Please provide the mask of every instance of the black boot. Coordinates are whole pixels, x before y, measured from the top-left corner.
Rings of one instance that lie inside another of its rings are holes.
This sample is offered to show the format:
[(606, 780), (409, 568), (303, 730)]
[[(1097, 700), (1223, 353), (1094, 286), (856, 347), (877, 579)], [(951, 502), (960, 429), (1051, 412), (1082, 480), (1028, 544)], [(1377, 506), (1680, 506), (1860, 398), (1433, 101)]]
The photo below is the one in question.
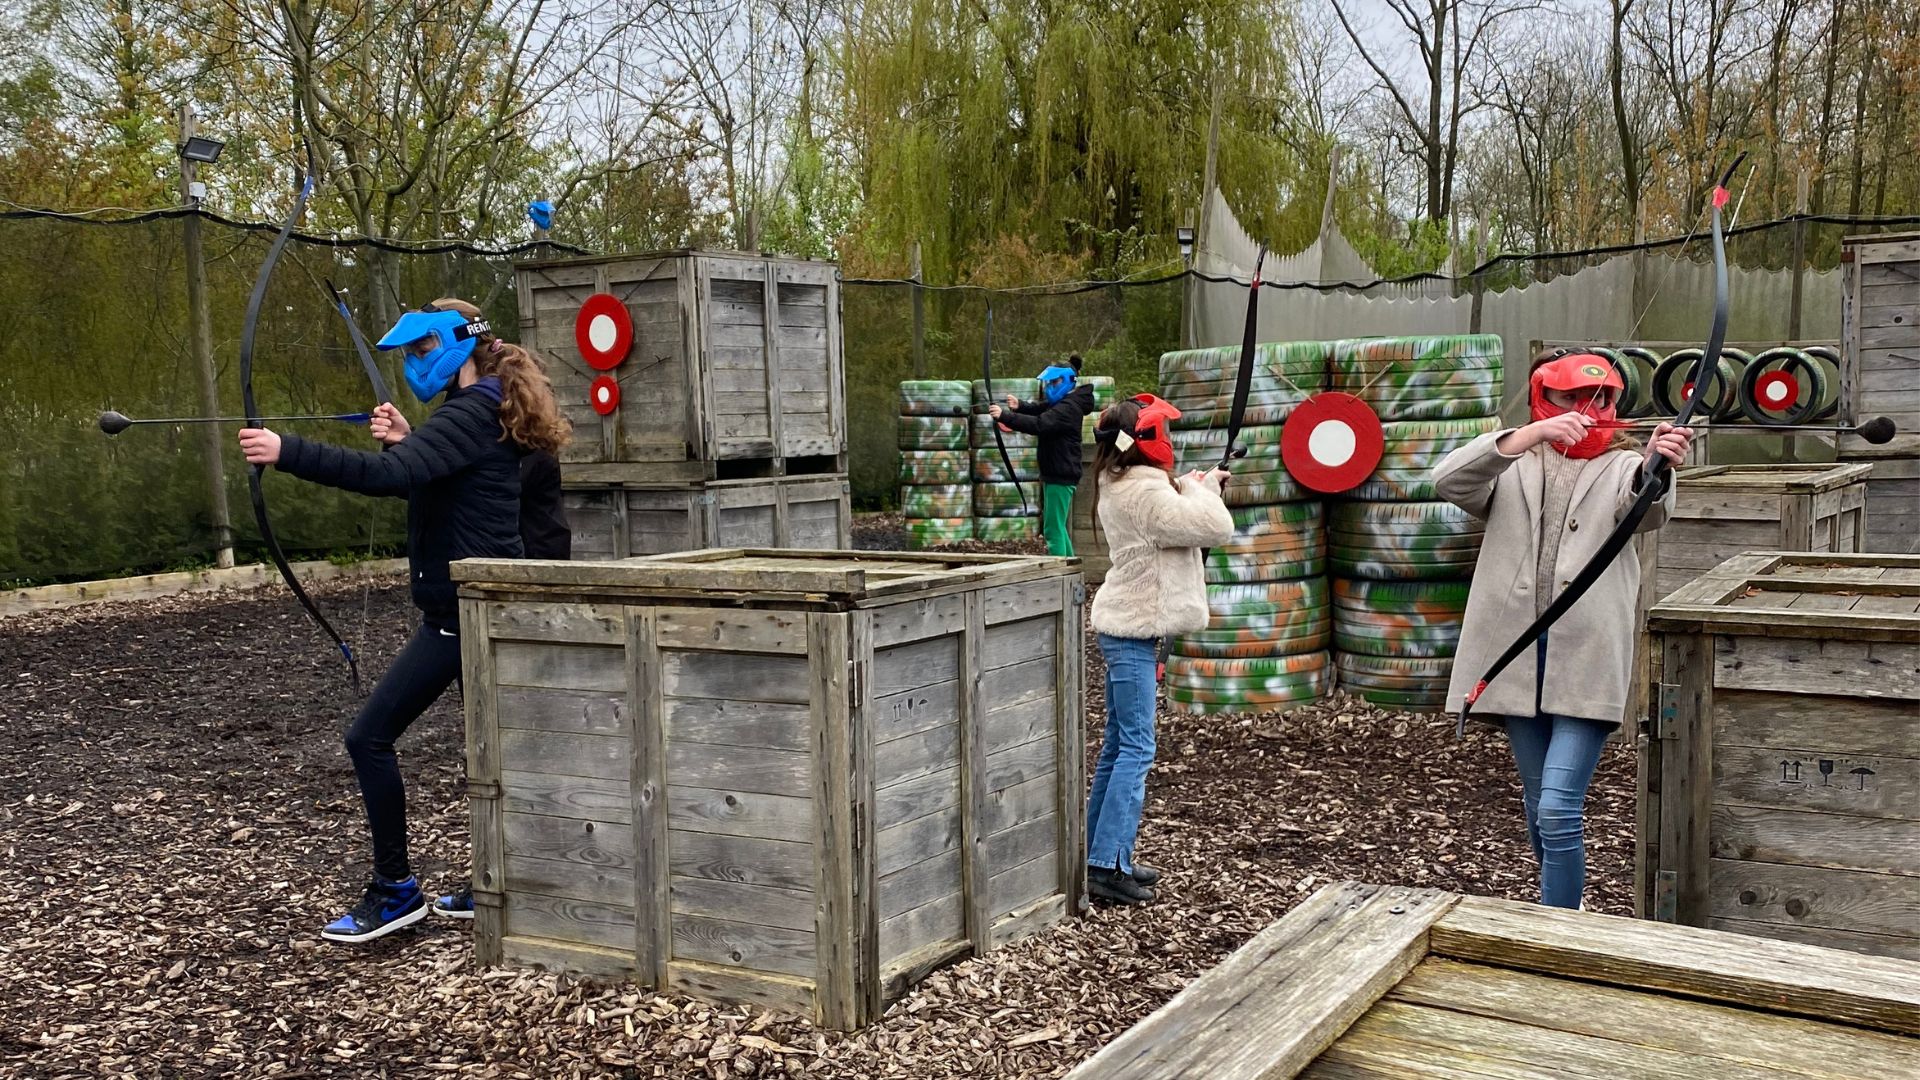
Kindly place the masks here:
[(1156, 884), (1161, 877), (1161, 873), (1158, 869), (1135, 861), (1131, 875), (1134, 881), (1140, 885), (1150, 887)]
[(1129, 905), (1152, 901), (1155, 897), (1154, 891), (1137, 882), (1132, 876), (1115, 869), (1090, 866), (1088, 870), (1088, 892), (1091, 897), (1111, 903)]

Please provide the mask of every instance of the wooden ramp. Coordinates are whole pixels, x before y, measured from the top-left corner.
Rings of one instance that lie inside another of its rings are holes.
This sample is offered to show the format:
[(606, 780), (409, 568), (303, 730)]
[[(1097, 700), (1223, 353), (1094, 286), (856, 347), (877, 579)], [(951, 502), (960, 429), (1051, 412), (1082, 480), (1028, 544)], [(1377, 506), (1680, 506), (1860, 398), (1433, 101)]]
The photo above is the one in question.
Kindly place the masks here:
[(1068, 1080), (1220, 1080), (1430, 1078), (1481, 1080), (1770, 1080), (1920, 1077), (1920, 964), (1725, 933), (1423, 890), (1344, 883), (1321, 890), (1071, 1074)]

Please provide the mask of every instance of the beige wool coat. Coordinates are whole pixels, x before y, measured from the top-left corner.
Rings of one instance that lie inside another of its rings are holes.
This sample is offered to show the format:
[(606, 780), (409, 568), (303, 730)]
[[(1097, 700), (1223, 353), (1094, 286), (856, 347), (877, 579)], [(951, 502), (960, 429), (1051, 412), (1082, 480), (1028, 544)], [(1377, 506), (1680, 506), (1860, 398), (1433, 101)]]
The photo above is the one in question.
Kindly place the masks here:
[(1100, 476), (1098, 517), (1107, 541), (1112, 564), (1092, 604), (1090, 623), (1098, 633), (1125, 638), (1154, 638), (1204, 629), (1211, 619), (1200, 549), (1225, 544), (1233, 537), (1234, 523), (1215, 482), (1183, 476), (1170, 483), (1166, 471), (1150, 466), (1134, 466), (1118, 476)]
[[(1446, 702), (1449, 712), (1459, 712), (1466, 694), (1494, 660), (1536, 617), (1535, 585), (1545, 493), (1544, 445), (1515, 456), (1500, 453), (1495, 444), (1513, 428), (1482, 435), (1449, 454), (1433, 471), (1438, 495), (1487, 523), (1473, 578)], [(1597, 581), (1549, 630), (1545, 686), (1539, 697), (1539, 711), (1620, 724), (1628, 707), (1636, 638), (1640, 567), (1631, 545), (1620, 552)], [(1645, 459), (1639, 451), (1615, 450), (1585, 461), (1575, 480), (1568, 516), (1555, 558), (1555, 589), (1561, 589), (1587, 564), (1633, 500), (1635, 478)], [(1537, 662), (1531, 651), (1509, 664), (1475, 704), (1474, 717), (1496, 721), (1506, 715), (1534, 716)], [(1670, 484), (1663, 498), (1652, 506), (1635, 531), (1659, 529), (1673, 512), (1675, 495)]]

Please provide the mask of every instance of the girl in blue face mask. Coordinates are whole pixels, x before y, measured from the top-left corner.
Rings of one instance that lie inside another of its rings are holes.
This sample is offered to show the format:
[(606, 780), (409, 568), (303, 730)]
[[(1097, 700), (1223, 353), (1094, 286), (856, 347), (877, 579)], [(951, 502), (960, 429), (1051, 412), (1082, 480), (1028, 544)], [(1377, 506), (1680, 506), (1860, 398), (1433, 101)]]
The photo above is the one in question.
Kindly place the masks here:
[(527, 351), (493, 337), (477, 308), (458, 300), (441, 300), (407, 315), (378, 343), (383, 348), (406, 348), (406, 382), (421, 401), (445, 397), (419, 429), (412, 429), (392, 403), (381, 403), (369, 426), (385, 449), (374, 452), (347, 449), (262, 429), (243, 429), (238, 436), (247, 462), (362, 494), (404, 497), (408, 502), (408, 554), (412, 596), (423, 623), (372, 691), (345, 738), (358, 777), (372, 838), (373, 878), (360, 903), (320, 932), (327, 941), (369, 941), (411, 924), (427, 914), (427, 901), (409, 866), (403, 787), (394, 742), (460, 675), (457, 599), (448, 564), (464, 557), (521, 557), (521, 463), (526, 453), (558, 451), (570, 435), (545, 373)]
[(1043, 528), (1050, 555), (1073, 557), (1070, 516), (1073, 497), (1083, 472), (1082, 439), (1084, 418), (1095, 410), (1093, 388), (1076, 383), (1082, 362), (1078, 355), (1072, 355), (1067, 365), (1051, 365), (1038, 376), (1044, 400), (1024, 403), (1007, 394), (1004, 409), (999, 403), (989, 406), (989, 414), (1007, 429), (1038, 437), (1038, 467), (1042, 484)]

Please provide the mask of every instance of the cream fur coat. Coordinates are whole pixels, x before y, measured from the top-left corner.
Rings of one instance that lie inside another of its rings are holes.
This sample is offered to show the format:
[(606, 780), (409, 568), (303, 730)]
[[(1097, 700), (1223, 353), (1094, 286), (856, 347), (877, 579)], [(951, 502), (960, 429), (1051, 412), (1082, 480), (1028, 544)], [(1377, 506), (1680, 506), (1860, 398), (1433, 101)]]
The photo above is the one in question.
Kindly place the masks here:
[(1107, 541), (1112, 565), (1092, 605), (1090, 623), (1097, 632), (1121, 638), (1157, 638), (1206, 628), (1210, 615), (1200, 549), (1224, 544), (1233, 537), (1234, 523), (1215, 482), (1183, 477), (1170, 484), (1167, 472), (1151, 466), (1136, 466), (1117, 476), (1100, 476), (1099, 521)]
[[(1517, 455), (1502, 454), (1495, 445), (1510, 429), (1481, 435), (1448, 455), (1433, 471), (1436, 493), (1487, 523), (1473, 578), (1447, 697), (1447, 710), (1458, 713), (1466, 694), (1502, 650), (1533, 621), (1545, 476), (1541, 455), (1555, 452), (1543, 445)], [(1639, 562), (1631, 545), (1617, 555), (1599, 579), (1548, 631), (1546, 678), (1539, 699), (1540, 711), (1620, 724), (1628, 704), (1638, 626)], [(1555, 558), (1556, 589), (1561, 588), (1588, 562), (1634, 498), (1633, 487), (1643, 454), (1619, 449), (1588, 460), (1575, 480), (1567, 520)], [(1531, 652), (1515, 660), (1490, 685), (1475, 705), (1475, 717), (1534, 716), (1537, 662)], [(1675, 496), (1670, 483), (1663, 498), (1654, 503), (1635, 531), (1657, 530), (1672, 514)]]

